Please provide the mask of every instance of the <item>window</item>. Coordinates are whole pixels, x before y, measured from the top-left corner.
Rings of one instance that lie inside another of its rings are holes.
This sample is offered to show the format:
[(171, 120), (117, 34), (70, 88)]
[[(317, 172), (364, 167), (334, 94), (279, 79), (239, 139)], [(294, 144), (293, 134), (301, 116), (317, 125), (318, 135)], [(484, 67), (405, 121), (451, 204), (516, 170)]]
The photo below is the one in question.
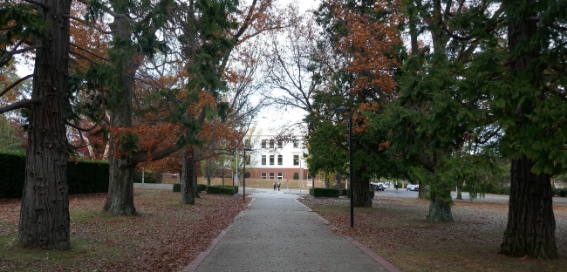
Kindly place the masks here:
[(266, 155), (262, 155), (262, 158), (261, 165), (266, 165)]
[(274, 148), (274, 141), (275, 140), (271, 139), (269, 141), (269, 146), (270, 148)]
[(269, 175), (270, 179), (274, 179), (274, 173), (269, 173)]
[(298, 166), (299, 164), (299, 155), (293, 155), (293, 164), (294, 166)]
[(270, 158), (270, 165), (274, 165), (275, 161), (274, 163), (275, 157), (275, 155), (270, 155), (269, 160)]
[(261, 148), (266, 148), (266, 140), (264, 139), (262, 140), (261, 141)]
[(309, 172), (307, 174), (307, 180), (311, 180), (311, 176)]
[(278, 179), (281, 180), (283, 179), (283, 174), (284, 173), (280, 172), (278, 174)]
[(277, 144), (278, 148), (283, 148), (283, 143), (280, 139)]
[(299, 148), (299, 140), (295, 138), (293, 140), (293, 148)]
[(261, 179), (266, 179), (267, 178), (266, 173), (267, 172), (262, 172), (261, 175)]
[(298, 180), (299, 178), (299, 173), (298, 172), (294, 172), (293, 177), (294, 180)]
[(283, 155), (278, 155), (278, 165), (283, 165)]

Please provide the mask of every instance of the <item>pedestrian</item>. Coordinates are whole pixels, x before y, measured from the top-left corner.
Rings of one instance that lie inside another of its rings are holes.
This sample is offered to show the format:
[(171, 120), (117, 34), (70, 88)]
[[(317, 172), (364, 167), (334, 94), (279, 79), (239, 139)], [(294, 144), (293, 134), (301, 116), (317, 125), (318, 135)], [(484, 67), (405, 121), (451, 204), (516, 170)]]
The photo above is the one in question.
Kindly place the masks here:
[(276, 190), (276, 186), (277, 186), (275, 182), (273, 184), (274, 192)]
[(277, 185), (277, 188), (279, 192), (280, 190), (281, 183), (280, 181)]

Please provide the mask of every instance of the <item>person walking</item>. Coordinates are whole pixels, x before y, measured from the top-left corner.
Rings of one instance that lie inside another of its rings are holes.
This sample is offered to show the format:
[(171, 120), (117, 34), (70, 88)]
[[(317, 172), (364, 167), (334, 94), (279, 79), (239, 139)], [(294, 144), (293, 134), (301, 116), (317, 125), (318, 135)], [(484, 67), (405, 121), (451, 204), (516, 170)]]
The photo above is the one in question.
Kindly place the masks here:
[(273, 184), (274, 192), (276, 190), (276, 186), (277, 186), (275, 182)]
[(280, 181), (277, 185), (277, 190), (280, 191), (281, 182)]

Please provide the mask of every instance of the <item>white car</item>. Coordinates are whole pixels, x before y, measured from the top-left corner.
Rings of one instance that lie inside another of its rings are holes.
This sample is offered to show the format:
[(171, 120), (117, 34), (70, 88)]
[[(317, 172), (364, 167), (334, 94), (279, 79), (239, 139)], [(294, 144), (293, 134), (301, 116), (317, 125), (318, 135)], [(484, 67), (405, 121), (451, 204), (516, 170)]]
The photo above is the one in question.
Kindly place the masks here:
[(415, 191), (417, 185), (412, 184), (408, 184), (410, 185), (407, 185), (406, 190), (409, 191)]

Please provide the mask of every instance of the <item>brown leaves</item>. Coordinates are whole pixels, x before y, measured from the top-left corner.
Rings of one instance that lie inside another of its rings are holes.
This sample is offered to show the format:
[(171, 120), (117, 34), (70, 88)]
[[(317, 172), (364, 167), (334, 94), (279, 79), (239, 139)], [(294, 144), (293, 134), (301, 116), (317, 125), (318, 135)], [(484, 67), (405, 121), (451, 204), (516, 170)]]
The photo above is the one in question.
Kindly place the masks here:
[[(0, 254), (0, 271), (5, 267), (17, 267), (21, 270), (70, 271), (178, 271), (186, 266), (217, 237), (220, 232), (231, 224), (238, 213), (246, 208), (246, 204), (239, 198), (227, 196), (213, 196), (203, 193), (195, 206), (180, 204), (179, 194), (168, 191), (144, 190), (135, 190), (135, 202), (141, 215), (137, 217), (115, 216), (101, 211), (106, 197), (106, 194), (74, 195), (70, 196), (70, 202), (72, 251), (64, 253), (64, 257), (60, 259), (54, 254), (50, 254), (51, 262), (44, 261), (35, 263), (22, 260), (5, 261), (4, 257)], [(0, 199), (0, 235), (16, 235), (19, 215), (19, 200), (10, 200)], [(34, 254), (45, 255), (45, 252), (26, 252), (25, 255)]]
[(355, 208), (354, 212), (355, 228), (350, 228), (350, 213), (348, 201), (331, 199), (306, 199), (301, 201), (329, 221), (334, 232), (352, 237), (404, 271), (562, 271), (567, 260), (567, 204), (554, 204), (554, 211), (557, 223), (556, 236), (560, 259), (551, 261), (545, 261), (529, 259), (520, 260), (497, 254), (507, 220), (508, 202), (468, 201), (457, 201), (452, 208), (455, 223), (434, 224), (426, 222), (425, 218), (428, 210), (429, 202), (421, 199), (391, 198), (378, 195), (374, 200), (373, 208)]

